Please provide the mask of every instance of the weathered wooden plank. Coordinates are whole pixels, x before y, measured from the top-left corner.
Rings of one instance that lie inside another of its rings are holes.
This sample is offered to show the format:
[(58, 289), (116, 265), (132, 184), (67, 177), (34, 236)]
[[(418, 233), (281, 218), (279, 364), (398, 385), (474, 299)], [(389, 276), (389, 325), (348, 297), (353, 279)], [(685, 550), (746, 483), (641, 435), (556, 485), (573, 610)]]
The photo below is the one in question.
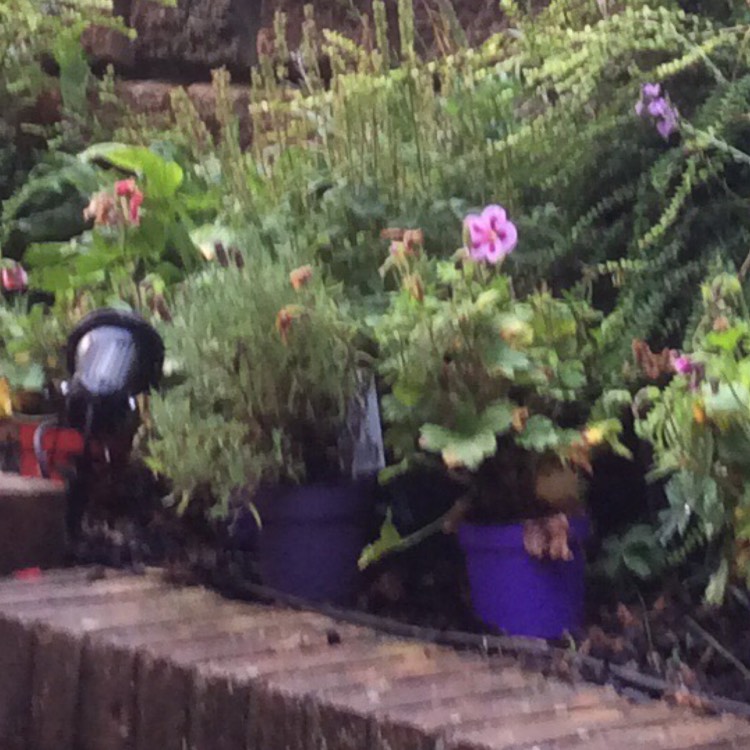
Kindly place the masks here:
[[(233, 748), (238, 731), (238, 721), (218, 718), (225, 712), (216, 708), (227, 695), (229, 703), (243, 706), (248, 699), (250, 686), (232, 674), (223, 679), (210, 674), (203, 677), (198, 670), (199, 665), (212, 662), (246, 663), (251, 658), (283, 653), (292, 654), (309, 649), (317, 649), (326, 643), (326, 632), (331, 622), (319, 615), (258, 607), (253, 618), (241, 628), (228, 628), (226, 632), (214, 632), (211, 637), (154, 644), (141, 651), (138, 672), (139, 687), (137, 749), (142, 750), (158, 747), (164, 750), (180, 750), (184, 746), (195, 748)], [(244, 710), (234, 717), (245, 716)], [(360, 629), (348, 628), (352, 633)]]
[(66, 498), (64, 485), (50, 481), (0, 473), (0, 575), (6, 575), (16, 570), (29, 567), (47, 568), (63, 564), (66, 550)]
[[(39, 588), (34, 584), (23, 585), (7, 582), (0, 583), (0, 748), (14, 750), (27, 747), (32, 719), (32, 696), (34, 692), (35, 674), (43, 675), (37, 671), (37, 655), (39, 643), (50, 649), (50, 653), (58, 653), (59, 643), (54, 631), (42, 630), (43, 640), (39, 641), (35, 626), (62, 612), (59, 605), (54, 603), (62, 601), (73, 602), (74, 624), (79, 624), (86, 611), (85, 605), (95, 601), (102, 601), (126, 594), (136, 596), (157, 585), (156, 581), (130, 577), (114, 578), (108, 589), (101, 580), (94, 585), (82, 582), (73, 576), (69, 587), (67, 583), (58, 584), (60, 591), (67, 591), (63, 597), (56, 588), (53, 594), (49, 584)], [(63, 663), (58, 669), (76, 671), (79, 652), (78, 640), (73, 635), (75, 644), (69, 651), (63, 647)], [(44, 678), (37, 681), (42, 701), (47, 691)], [(66, 702), (69, 696), (55, 690), (54, 696), (60, 695), (60, 703)], [(40, 727), (35, 730), (43, 734), (47, 728)], [(54, 716), (55, 710), (52, 706), (50, 716)]]
[(0, 618), (0, 747), (4, 750), (25, 750), (27, 744), (31, 712), (32, 650), (33, 637), (31, 631), (20, 622)]
[[(229, 619), (235, 621), (240, 618), (241, 607), (222, 601), (205, 591), (188, 589), (166, 595), (157, 606), (148, 606), (141, 609), (137, 616), (113, 614), (110, 619), (99, 622), (96, 629), (87, 634), (81, 658), (80, 693), (77, 717), (76, 750), (127, 750), (135, 746), (137, 668), (138, 649), (149, 643), (168, 642), (179, 637), (192, 637), (202, 628), (205, 632), (209, 627), (215, 632)], [(211, 620), (203, 619), (211, 612)], [(245, 613), (244, 622), (251, 620)]]
[(338, 624), (324, 616), (255, 604), (231, 603), (201, 588), (176, 589), (163, 583), (160, 576), (92, 575), (92, 571), (55, 572), (34, 582), (0, 581), (0, 750), (437, 750), (622, 750), (644, 747), (654, 750), (738, 750), (750, 747), (750, 724), (735, 717), (708, 718), (658, 702), (634, 706), (607, 688), (566, 684), (521, 670), (509, 659), (487, 659), (442, 648), (385, 637), (362, 627)]
[(487, 726), (478, 730), (463, 732), (459, 731), (443, 745), (449, 750), (625, 750), (647, 747), (651, 750), (737, 750), (750, 746), (750, 724), (733, 717), (708, 718), (672, 709), (663, 704), (632, 706), (624, 702), (620, 706), (598, 707), (592, 706), (582, 710), (564, 711), (556, 718), (541, 719), (527, 716), (526, 724), (517, 718), (502, 725)]

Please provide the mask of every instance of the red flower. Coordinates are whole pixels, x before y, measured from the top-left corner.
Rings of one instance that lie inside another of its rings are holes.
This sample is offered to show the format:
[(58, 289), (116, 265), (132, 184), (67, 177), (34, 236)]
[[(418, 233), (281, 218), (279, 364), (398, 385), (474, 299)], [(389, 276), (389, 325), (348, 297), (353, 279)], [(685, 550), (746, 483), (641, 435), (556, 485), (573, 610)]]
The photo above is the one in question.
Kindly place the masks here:
[(20, 264), (17, 263), (9, 267), (3, 267), (1, 275), (2, 287), (6, 292), (14, 292), (25, 291), (28, 286), (28, 276), (25, 270)]
[(133, 178), (119, 181), (115, 185), (115, 192), (118, 197), (124, 197), (128, 198), (132, 196), (138, 188), (135, 181)]
[(136, 188), (130, 197), (129, 210), (129, 217), (131, 224), (136, 225), (140, 224), (140, 208), (144, 199), (143, 193)]
[(144, 195), (139, 189), (135, 180), (131, 178), (130, 179), (122, 180), (115, 183), (115, 195), (121, 199), (123, 203), (123, 212), (128, 222), (132, 225), (138, 226), (140, 222), (140, 208), (144, 200)]

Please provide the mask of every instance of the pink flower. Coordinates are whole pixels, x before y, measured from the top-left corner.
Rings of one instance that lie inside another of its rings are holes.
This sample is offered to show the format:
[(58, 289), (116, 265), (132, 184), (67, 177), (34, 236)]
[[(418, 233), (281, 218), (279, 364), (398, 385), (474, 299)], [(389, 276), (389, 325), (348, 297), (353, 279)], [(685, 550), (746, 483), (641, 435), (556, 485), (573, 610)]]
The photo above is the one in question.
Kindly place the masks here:
[(115, 226), (120, 223), (121, 218), (118, 213), (117, 205), (115, 199), (111, 193), (103, 191), (92, 196), (91, 201), (83, 213), (84, 220), (87, 222), (93, 220), (95, 226), (106, 226), (110, 227)]
[(480, 215), (468, 215), (463, 223), (468, 242), (468, 249), (473, 259), (477, 261), (483, 260), (495, 265), (512, 252), (517, 243), (517, 230), (515, 225), (507, 219), (506, 211), (500, 205), (491, 205), (486, 207)]
[(671, 361), (672, 367), (676, 373), (686, 375), (690, 374), (694, 371), (695, 366), (692, 360), (689, 356), (680, 354), (676, 352), (672, 353)]
[(3, 267), (1, 274), (2, 288), (8, 292), (21, 292), (26, 290), (28, 286), (28, 276), (21, 264), (17, 263), (9, 267)]

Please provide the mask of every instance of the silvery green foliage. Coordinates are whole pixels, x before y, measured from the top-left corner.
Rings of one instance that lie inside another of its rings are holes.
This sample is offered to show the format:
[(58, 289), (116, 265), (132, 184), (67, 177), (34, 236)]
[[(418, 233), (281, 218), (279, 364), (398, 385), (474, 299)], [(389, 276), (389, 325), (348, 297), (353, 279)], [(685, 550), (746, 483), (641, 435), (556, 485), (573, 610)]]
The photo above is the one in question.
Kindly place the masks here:
[(357, 345), (359, 329), (337, 287), (328, 286), (315, 269), (307, 283), (296, 291), (290, 282), (288, 267), (282, 262), (257, 259), (243, 268), (213, 268), (189, 280), (174, 305), (174, 321), (164, 329), (169, 375), (174, 384), (152, 402), (155, 435), (149, 443), (151, 465), (173, 480), (175, 497), (208, 499), (216, 511), (223, 512), (232, 490), (240, 486), (252, 489), (262, 483), (295, 482), (341, 474), (340, 438), (357, 386), (357, 374), (361, 364)]

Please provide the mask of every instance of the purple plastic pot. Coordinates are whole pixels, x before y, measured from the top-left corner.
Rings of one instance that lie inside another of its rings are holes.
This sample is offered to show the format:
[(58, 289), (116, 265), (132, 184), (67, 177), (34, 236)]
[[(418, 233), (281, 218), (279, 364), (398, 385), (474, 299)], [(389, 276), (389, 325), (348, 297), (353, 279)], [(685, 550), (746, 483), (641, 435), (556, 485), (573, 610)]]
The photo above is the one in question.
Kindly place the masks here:
[(571, 537), (569, 544), (574, 556), (572, 562), (539, 560), (529, 556), (523, 545), (523, 524), (485, 526), (465, 524), (459, 528), (459, 540), (466, 556), (466, 563), (473, 608), (481, 620), (512, 635), (552, 639), (574, 632), (582, 625), (585, 590), (585, 561), (583, 546), (589, 532), (588, 518), (570, 519)]
[(264, 525), (255, 537), (260, 575), (264, 584), (281, 591), (314, 601), (341, 604), (350, 603), (356, 595), (359, 583), (358, 558), (366, 543), (374, 501), (373, 482), (366, 481), (323, 484), (266, 490), (258, 494), (255, 500)]

